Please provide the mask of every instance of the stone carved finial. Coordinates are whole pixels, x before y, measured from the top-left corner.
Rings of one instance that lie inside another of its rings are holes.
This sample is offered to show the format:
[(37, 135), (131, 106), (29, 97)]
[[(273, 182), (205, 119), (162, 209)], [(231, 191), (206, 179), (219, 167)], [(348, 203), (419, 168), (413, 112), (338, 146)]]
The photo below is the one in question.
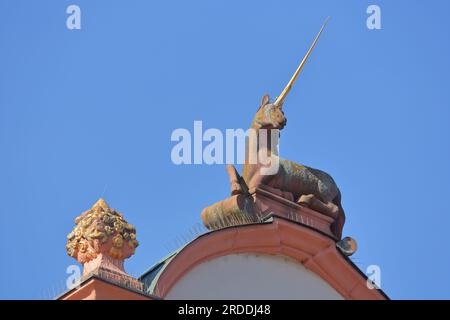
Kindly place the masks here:
[(133, 255), (138, 244), (135, 227), (125, 221), (122, 214), (111, 208), (108, 205), (103, 199), (99, 199), (90, 210), (87, 210), (75, 219), (76, 227), (67, 235), (68, 241), (66, 247), (68, 254), (80, 263), (84, 265), (84, 275), (94, 271), (100, 268), (111, 270), (115, 272), (124, 273), (123, 261)]

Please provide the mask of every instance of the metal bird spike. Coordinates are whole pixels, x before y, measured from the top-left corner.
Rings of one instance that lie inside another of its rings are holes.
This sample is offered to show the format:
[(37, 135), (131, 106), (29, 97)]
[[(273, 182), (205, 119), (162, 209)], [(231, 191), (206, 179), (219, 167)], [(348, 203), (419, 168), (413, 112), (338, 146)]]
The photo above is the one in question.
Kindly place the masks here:
[(328, 17), (323, 24), (320, 30), (316, 36), (311, 46), (302, 60), (294, 74), (282, 92), (277, 98), (274, 104), (276, 106), (282, 107), (285, 98), (291, 89), (294, 83), (305, 64), (315, 46), (317, 41), (319, 38), (329, 19), (329, 17)]

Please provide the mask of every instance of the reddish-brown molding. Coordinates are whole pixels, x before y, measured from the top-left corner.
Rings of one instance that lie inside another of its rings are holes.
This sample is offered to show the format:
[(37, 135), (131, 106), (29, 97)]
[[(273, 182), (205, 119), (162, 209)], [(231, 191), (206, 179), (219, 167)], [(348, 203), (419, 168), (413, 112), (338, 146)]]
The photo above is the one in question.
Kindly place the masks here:
[(58, 300), (154, 300), (155, 297), (143, 294), (106, 281), (103, 279), (95, 277), (91, 277), (82, 283), (79, 288), (76, 288), (62, 295)]
[(324, 280), (346, 299), (371, 299), (383, 300), (387, 298), (381, 290), (369, 289), (366, 284), (366, 279), (354, 265), (338, 251), (332, 238), (305, 226), (279, 217), (274, 216), (272, 222), (236, 226), (222, 229), (202, 235), (182, 249), (170, 262), (160, 275), (155, 286), (153, 294), (164, 299), (175, 284), (193, 268), (208, 260), (227, 255), (241, 253), (256, 253), (272, 255), (282, 255), (296, 260)]

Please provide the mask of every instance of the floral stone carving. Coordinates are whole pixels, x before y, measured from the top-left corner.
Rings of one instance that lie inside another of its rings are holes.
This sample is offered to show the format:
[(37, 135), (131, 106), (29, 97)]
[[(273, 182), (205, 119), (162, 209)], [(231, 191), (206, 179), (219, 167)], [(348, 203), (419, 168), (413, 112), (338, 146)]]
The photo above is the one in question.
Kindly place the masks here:
[(133, 255), (139, 243), (136, 239), (136, 230), (134, 226), (125, 221), (122, 214), (111, 208), (108, 205), (103, 199), (99, 199), (90, 210), (87, 210), (75, 219), (76, 227), (67, 235), (68, 241), (66, 247), (68, 254), (82, 264), (85, 264), (95, 259), (100, 255), (109, 257), (118, 260), (123, 260)]

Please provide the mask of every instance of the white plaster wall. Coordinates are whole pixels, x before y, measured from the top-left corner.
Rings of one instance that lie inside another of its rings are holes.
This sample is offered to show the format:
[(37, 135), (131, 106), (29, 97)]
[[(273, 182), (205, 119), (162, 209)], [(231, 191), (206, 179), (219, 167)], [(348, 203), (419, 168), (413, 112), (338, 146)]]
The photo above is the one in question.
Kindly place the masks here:
[(251, 254), (234, 254), (214, 259), (200, 264), (183, 276), (172, 288), (165, 299), (344, 299), (331, 286), (314, 273), (308, 270), (300, 263), (285, 257), (279, 256)]

